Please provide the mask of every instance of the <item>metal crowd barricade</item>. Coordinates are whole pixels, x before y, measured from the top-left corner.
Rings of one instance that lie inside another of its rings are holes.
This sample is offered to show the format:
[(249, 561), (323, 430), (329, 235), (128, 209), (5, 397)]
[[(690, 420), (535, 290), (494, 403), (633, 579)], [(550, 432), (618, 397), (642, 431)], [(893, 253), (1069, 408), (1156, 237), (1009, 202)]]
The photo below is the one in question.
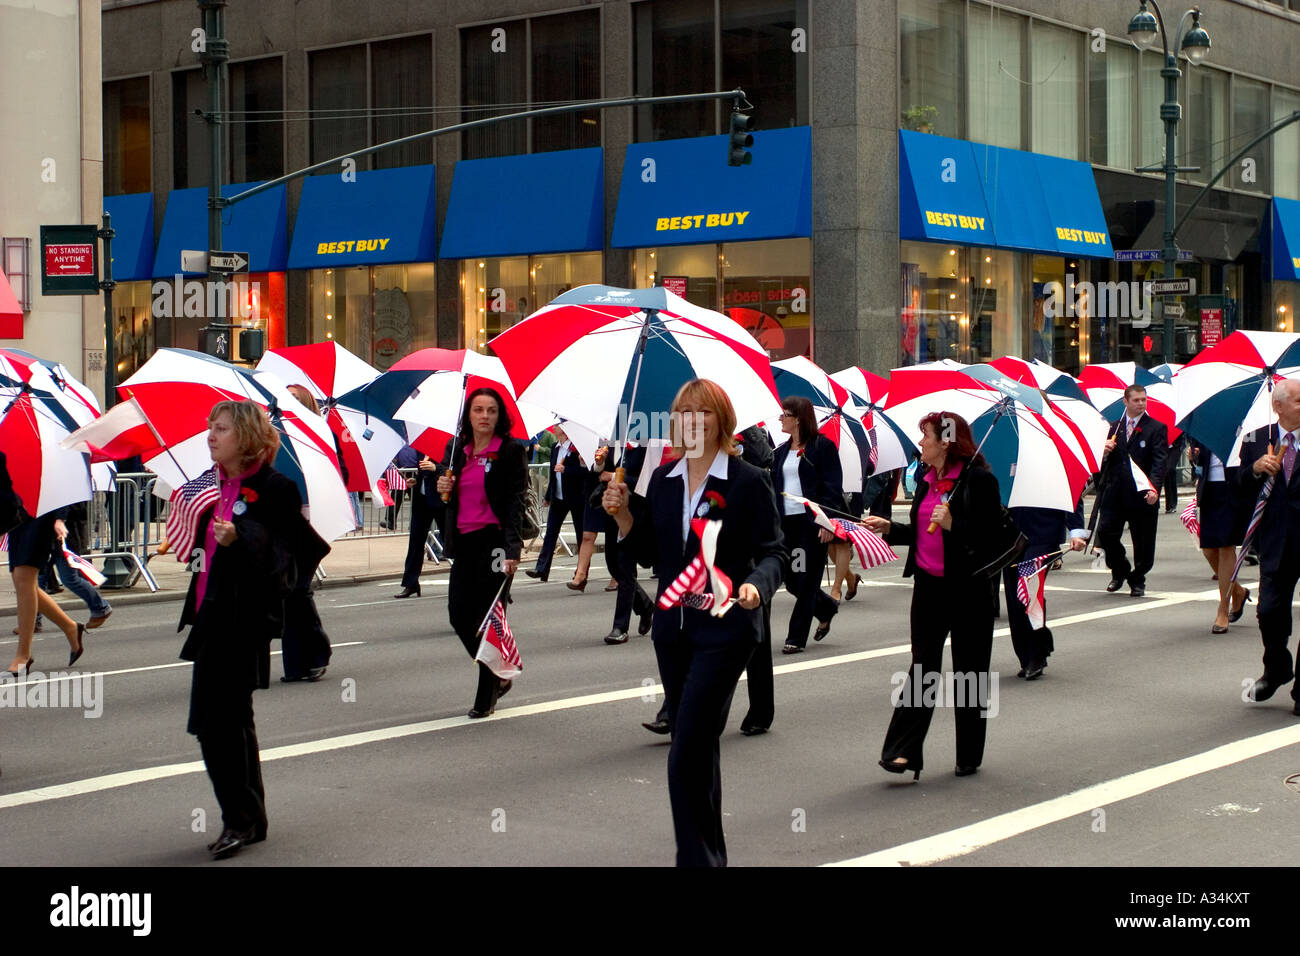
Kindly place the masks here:
[(147, 566), (150, 545), (161, 540), (161, 533), (156, 524), (161, 518), (161, 509), (157, 508), (153, 488), (157, 478), (152, 473), (118, 473), (115, 478), (115, 487), (113, 492), (96, 492), (88, 506), (89, 533), (92, 552), (84, 556), (90, 559), (104, 559), (106, 573), (110, 559), (118, 559), (126, 563), (131, 570), (125, 581), (113, 586), (131, 588), (142, 576), (152, 592), (160, 589)]
[[(549, 517), (549, 505), (545, 500), (545, 492), (550, 479), (551, 464), (547, 462), (529, 464), (529, 478), (532, 489), (536, 494), (539, 505), (539, 528), (543, 537)], [(567, 556), (572, 556), (578, 543), (575, 538), (573, 548), (569, 543), (566, 536), (569, 533), (562, 529), (558, 537), (558, 542), (565, 549)]]

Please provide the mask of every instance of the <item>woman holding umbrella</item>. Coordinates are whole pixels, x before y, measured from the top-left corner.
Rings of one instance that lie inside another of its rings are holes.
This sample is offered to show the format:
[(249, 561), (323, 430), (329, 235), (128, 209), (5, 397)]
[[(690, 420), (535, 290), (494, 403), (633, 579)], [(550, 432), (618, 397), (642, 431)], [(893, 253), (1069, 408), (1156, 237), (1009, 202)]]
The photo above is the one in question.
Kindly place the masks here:
[(676, 460), (655, 470), (649, 482), (643, 513), (633, 520), (626, 483), (610, 482), (602, 500), (641, 565), (655, 568), (661, 599), (703, 548), (691, 522), (696, 518), (720, 522), (713, 555), (716, 568), (732, 583), (736, 603), (719, 616), (697, 605), (655, 610), (652, 637), (666, 696), (672, 741), (668, 757), (668, 780), (679, 866), (725, 866), (727, 859), (722, 824), (719, 742), (738, 680), (761, 639), (763, 623), (760, 604), (768, 602), (780, 582), (784, 553), (776, 504), (767, 475), (737, 457), (734, 439), (736, 416), (726, 392), (713, 381), (697, 379), (682, 386), (672, 404), (672, 442)]
[[(513, 424), (499, 393), (489, 386), (473, 390), (465, 401), (459, 431), (442, 465), (450, 471), (439, 476), (436, 488), (445, 501), (445, 552), (452, 560), (448, 602), (449, 621), (472, 659), (477, 656), (483, 624), (495, 601), (517, 569), (522, 549), (520, 525), (527, 490), (528, 476), (523, 443), (509, 435)], [(485, 718), (493, 712), (497, 699), (511, 689), (511, 680), (501, 680), (480, 660), (477, 694), (468, 718)]]
[[(993, 595), (987, 579), (979, 572), (986, 543), (994, 539), (993, 521), (1002, 513), (998, 482), (976, 449), (969, 424), (956, 413), (936, 412), (921, 419), (921, 469), (912, 503), (910, 524), (873, 516), (864, 519), (868, 527), (891, 543), (910, 547), (903, 576), (914, 576), (911, 622), (912, 666), (886, 734), (880, 765), (892, 774), (912, 771), (917, 779), (923, 764), (922, 748), (933, 714), (934, 694), (921, 691), (940, 676), (945, 638), (951, 633), (954, 678), (954, 685), (987, 689), (994, 620)], [(986, 700), (956, 700), (957, 776), (973, 774), (982, 762), (987, 726), (981, 706)]]
[(304, 518), (298, 486), (270, 465), (280, 447), (280, 435), (263, 409), (250, 401), (220, 401), (209, 412), (208, 448), (216, 468), (177, 490), (179, 497), (204, 508), (195, 515), (193, 541), (201, 550), (177, 630), (191, 624), (180, 658), (194, 662), (188, 731), (198, 737), (205, 764), (222, 811), (223, 831), (209, 849), (216, 860), (266, 838), (267, 821), (252, 703), (252, 691), (269, 686), (271, 640), (282, 635), (284, 603), (295, 583), (297, 562), (314, 567), (329, 549)]
[(1198, 542), (1202, 552), (1217, 578), (1220, 594), (1215, 620), (1211, 628), (1212, 634), (1228, 633), (1230, 623), (1240, 620), (1251, 592), (1233, 579), (1238, 547), (1242, 545), (1254, 502), (1238, 492), (1237, 467), (1228, 467), (1205, 445), (1193, 438), (1189, 447), (1189, 460), (1201, 468), (1196, 487), (1199, 525)]
[(797, 598), (782, 653), (793, 654), (804, 650), (814, 615), (819, 622), (813, 638), (819, 641), (829, 632), (831, 620), (838, 611), (838, 603), (825, 594), (820, 586), (827, 559), (827, 546), (833, 537), (830, 532), (816, 526), (804, 505), (782, 493), (798, 495), (841, 514), (845, 505), (842, 487), (842, 470), (837, 449), (829, 439), (819, 434), (811, 400), (801, 396), (789, 396), (782, 400), (781, 428), (790, 438), (776, 450), (771, 470), (773, 486), (782, 508), (782, 531), (790, 561), (786, 571), (785, 586)]

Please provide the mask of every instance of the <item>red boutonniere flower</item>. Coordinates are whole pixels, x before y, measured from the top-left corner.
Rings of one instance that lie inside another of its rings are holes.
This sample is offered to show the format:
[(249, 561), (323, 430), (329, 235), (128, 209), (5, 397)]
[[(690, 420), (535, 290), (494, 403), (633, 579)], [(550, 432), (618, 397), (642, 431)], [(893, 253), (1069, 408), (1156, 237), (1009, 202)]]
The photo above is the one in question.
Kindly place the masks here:
[(935, 482), (935, 488), (942, 494), (950, 494), (954, 486), (954, 481), (951, 479), (943, 479)]
[(805, 447), (801, 447), (796, 453), (797, 458), (800, 458), (804, 457), (805, 451)]
[(1138, 435), (1142, 433), (1142, 428), (1139, 426), (1134, 428), (1133, 433), (1134, 435)]
[(725, 508), (726, 504), (725, 499), (721, 494), (715, 491), (709, 491), (705, 493), (705, 498), (719, 509)]
[(258, 499), (258, 493), (253, 489), (246, 486), (241, 486), (240, 491), (240, 497), (249, 503), (255, 503)]

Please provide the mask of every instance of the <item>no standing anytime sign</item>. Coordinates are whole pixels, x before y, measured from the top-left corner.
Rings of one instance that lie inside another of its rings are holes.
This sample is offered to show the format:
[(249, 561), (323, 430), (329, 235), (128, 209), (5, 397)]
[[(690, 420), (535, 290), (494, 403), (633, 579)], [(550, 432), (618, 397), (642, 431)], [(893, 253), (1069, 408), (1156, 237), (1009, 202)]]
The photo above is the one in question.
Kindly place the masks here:
[(98, 293), (97, 232), (95, 226), (68, 225), (64, 226), (41, 226), (40, 233), (42, 252), (42, 295), (85, 295)]

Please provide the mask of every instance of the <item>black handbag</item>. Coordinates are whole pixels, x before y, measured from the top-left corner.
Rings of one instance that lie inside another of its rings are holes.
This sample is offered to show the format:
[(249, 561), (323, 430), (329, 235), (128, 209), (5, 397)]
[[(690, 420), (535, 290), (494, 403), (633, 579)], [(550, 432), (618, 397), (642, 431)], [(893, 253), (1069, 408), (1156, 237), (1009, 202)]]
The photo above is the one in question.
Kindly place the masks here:
[[(978, 566), (973, 576), (983, 575), (989, 579), (999, 575), (1004, 568), (1019, 562), (1028, 544), (1028, 538), (1019, 528), (1005, 506), (999, 501), (997, 505), (998, 512), (989, 522), (987, 540), (978, 542), (978, 551), (972, 548), (972, 563)], [(965, 481), (959, 481), (963, 499), (963, 513), (971, 514), (968, 485)]]

